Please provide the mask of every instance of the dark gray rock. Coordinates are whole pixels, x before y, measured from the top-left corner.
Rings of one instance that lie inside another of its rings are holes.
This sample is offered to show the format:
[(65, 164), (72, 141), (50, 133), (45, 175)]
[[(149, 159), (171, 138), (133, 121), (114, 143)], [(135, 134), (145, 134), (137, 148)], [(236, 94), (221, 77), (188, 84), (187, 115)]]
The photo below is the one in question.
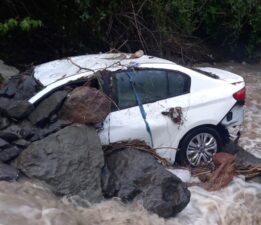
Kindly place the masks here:
[(17, 140), (11, 143), (21, 148), (25, 148), (32, 143), (23, 139), (18, 139), (20, 140)]
[(5, 162), (7, 162), (11, 160), (16, 158), (22, 151), (21, 149), (16, 146), (13, 146), (0, 150), (0, 161)]
[(12, 76), (19, 73), (19, 70), (18, 70), (14, 67), (6, 65), (1, 59), (0, 61), (0, 73), (6, 81)]
[(8, 118), (1, 116), (0, 117), (0, 130), (1, 130), (5, 128), (10, 125), (10, 122)]
[[(28, 99), (32, 97), (41, 89), (39, 85), (35, 80), (33, 77), (29, 76), (22, 76), (23, 78), (22, 83), (21, 81), (17, 87), (16, 93), (14, 97), (14, 99), (19, 100), (23, 100)], [(30, 71), (29, 72), (30, 74)]]
[(0, 138), (1, 138), (9, 142), (11, 142), (21, 138), (21, 128), (16, 125), (12, 125), (3, 130), (0, 130)]
[(0, 162), (0, 181), (9, 181), (16, 180), (18, 178), (19, 174), (18, 170), (11, 166), (7, 164)]
[(261, 159), (256, 157), (250, 153), (246, 151), (242, 148), (238, 146), (237, 147), (238, 150), (236, 154), (235, 153), (236, 159), (235, 159), (239, 164), (247, 166), (248, 165), (261, 165)]
[[(241, 147), (234, 143), (235, 142), (229, 141), (231, 142), (227, 145), (225, 147), (223, 150), (225, 152), (235, 155), (235, 159), (237, 164), (239, 164), (243, 166), (247, 166), (252, 165), (252, 166), (257, 165), (261, 165), (261, 159), (256, 157), (250, 153), (246, 151)], [(247, 179), (247, 180), (259, 183), (261, 183), (261, 175), (255, 177)]]
[(33, 109), (33, 105), (27, 101), (25, 100), (17, 100), (0, 97), (0, 113), (5, 116), (10, 117), (8, 118), (20, 119), (24, 118), (30, 114)]
[(0, 91), (0, 96), (2, 97), (6, 97), (11, 98), (16, 94), (17, 88), (16, 89), (17, 84), (15, 82), (11, 81), (9, 81), (7, 85), (3, 88)]
[(69, 125), (72, 124), (71, 122), (63, 120), (57, 120), (56, 122), (44, 128), (31, 127), (23, 128), (22, 131), (22, 136), (27, 140), (31, 141), (31, 142), (39, 140)]
[(20, 133), (22, 137), (26, 140), (30, 140), (30, 138), (34, 136), (37, 133), (38, 129), (39, 128), (34, 127), (30, 121), (26, 119), (24, 119), (24, 120), (17, 124), (21, 129), (21, 132)]
[(42, 87), (33, 77), (33, 68), (30, 69), (15, 76), (12, 76), (9, 80), (5, 87), (0, 90), (0, 96), (5, 97), (12, 98), (16, 100), (27, 100), (35, 95)]
[(0, 139), (0, 150), (5, 148), (9, 146), (10, 144), (1, 138)]
[(19, 169), (29, 177), (41, 180), (48, 184), (55, 193), (61, 195), (79, 195), (91, 202), (97, 202), (102, 199), (101, 182), (100, 178), (101, 170), (104, 164), (103, 154), (98, 136), (94, 128), (83, 125), (76, 125), (69, 126), (39, 141), (34, 142), (25, 149), (17, 159), (17, 165)]
[(107, 197), (112, 197), (114, 196), (119, 197), (124, 201), (129, 201), (135, 198), (141, 198), (146, 209), (159, 215), (166, 218), (174, 216), (187, 206), (190, 199), (190, 193), (185, 184), (177, 177), (168, 171), (153, 158), (150, 154), (133, 149), (125, 149), (113, 153), (107, 156), (106, 157), (106, 166), (103, 171), (102, 182), (104, 195)]
[(231, 141), (224, 147), (223, 152), (229, 153), (235, 155), (236, 158), (235, 159), (237, 162), (238, 163), (245, 166), (252, 165), (260, 165), (261, 163), (261, 159), (260, 159), (256, 157), (250, 153), (244, 150), (243, 148)]
[(59, 110), (64, 100), (67, 95), (67, 92), (65, 91), (57, 91), (46, 98), (41, 102), (40, 102), (38, 106), (36, 106), (35, 110), (30, 114), (29, 119), (32, 123), (36, 125), (41, 126), (45, 125), (45, 123), (49, 121), (50, 117)]
[(52, 133), (53, 133), (71, 124), (73, 124), (69, 121), (68, 121), (60, 119), (61, 120), (58, 120), (52, 124), (51, 124), (45, 128), (40, 131), (42, 137), (45, 137)]

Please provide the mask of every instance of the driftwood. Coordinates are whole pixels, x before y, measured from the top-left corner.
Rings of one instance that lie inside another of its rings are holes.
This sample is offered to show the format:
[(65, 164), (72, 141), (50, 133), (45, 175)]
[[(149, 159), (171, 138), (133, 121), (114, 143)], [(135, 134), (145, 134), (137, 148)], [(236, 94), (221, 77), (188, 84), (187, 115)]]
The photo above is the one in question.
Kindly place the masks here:
[(109, 155), (116, 151), (118, 151), (126, 149), (134, 149), (146, 152), (152, 155), (155, 159), (159, 160), (160, 163), (165, 166), (171, 166), (171, 164), (165, 159), (158, 155), (154, 149), (147, 145), (144, 141), (136, 140), (131, 140), (133, 141), (120, 142), (114, 143), (109, 145), (103, 146), (104, 153), (105, 155)]
[(217, 153), (214, 157), (213, 161), (216, 168), (213, 170), (206, 166), (207, 167), (190, 168), (192, 176), (198, 177), (203, 182), (199, 185), (209, 191), (215, 191), (220, 189), (228, 185), (232, 180), (234, 176), (239, 175), (243, 175), (247, 179), (257, 176), (261, 175), (261, 165), (256, 165), (252, 166), (252, 165), (245, 166), (235, 161), (235, 157), (233, 155), (226, 153)]

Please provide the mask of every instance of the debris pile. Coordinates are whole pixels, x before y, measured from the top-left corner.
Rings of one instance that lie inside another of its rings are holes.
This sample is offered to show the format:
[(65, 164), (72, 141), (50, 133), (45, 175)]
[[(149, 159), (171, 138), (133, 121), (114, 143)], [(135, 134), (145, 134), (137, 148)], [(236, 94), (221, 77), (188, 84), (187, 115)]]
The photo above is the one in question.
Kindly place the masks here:
[[(15, 180), (24, 175), (30, 178), (39, 180), (49, 187), (56, 195), (79, 196), (91, 203), (98, 202), (105, 198), (118, 197), (125, 202), (140, 198), (144, 203), (145, 208), (163, 217), (169, 217), (174, 216), (186, 207), (190, 199), (190, 193), (186, 186), (179, 178), (167, 171), (164, 167), (168, 162), (160, 157), (144, 143), (137, 141), (130, 143), (118, 143), (102, 148), (98, 135), (93, 125), (101, 123), (110, 112), (112, 103), (109, 97), (96, 85), (89, 78), (73, 84), (58, 89), (46, 96), (40, 101), (33, 105), (27, 101), (43, 88), (32, 76), (32, 70), (25, 73), (12, 77), (4, 88), (0, 90), (0, 180)], [(158, 161), (162, 162), (162, 166)]]

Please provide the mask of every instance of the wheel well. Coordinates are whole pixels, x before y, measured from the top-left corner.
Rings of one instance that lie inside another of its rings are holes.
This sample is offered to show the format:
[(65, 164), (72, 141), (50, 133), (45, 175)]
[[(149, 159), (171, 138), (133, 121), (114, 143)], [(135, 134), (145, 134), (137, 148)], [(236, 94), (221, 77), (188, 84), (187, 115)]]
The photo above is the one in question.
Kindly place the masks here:
[(188, 134), (189, 133), (194, 130), (200, 128), (205, 127), (209, 127), (216, 130), (220, 135), (222, 140), (222, 144), (223, 146), (229, 142), (229, 133), (226, 127), (220, 124), (216, 125), (206, 124), (204, 125), (202, 125), (195, 127), (187, 132), (181, 139), (179, 143), (179, 147), (177, 148), (180, 148), (180, 145), (184, 139)]

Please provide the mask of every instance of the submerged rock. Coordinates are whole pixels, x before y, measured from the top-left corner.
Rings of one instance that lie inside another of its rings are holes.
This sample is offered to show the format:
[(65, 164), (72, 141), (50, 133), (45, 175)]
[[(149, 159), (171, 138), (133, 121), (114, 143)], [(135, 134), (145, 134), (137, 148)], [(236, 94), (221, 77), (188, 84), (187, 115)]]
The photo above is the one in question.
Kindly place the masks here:
[(107, 156), (106, 157), (106, 166), (102, 176), (103, 191), (106, 197), (112, 197), (114, 196), (119, 197), (124, 201), (129, 201), (135, 198), (141, 198), (146, 209), (159, 215), (166, 218), (174, 216), (187, 206), (190, 199), (190, 193), (185, 184), (177, 177), (168, 171), (161, 165), (157, 162), (155, 158), (149, 154), (135, 149), (125, 149), (113, 153)]
[(11, 166), (4, 163), (0, 162), (0, 181), (4, 181), (2, 180), (8, 181), (15, 180), (17, 179), (19, 174), (18, 171), (18, 170)]
[(50, 117), (59, 110), (63, 102), (67, 95), (67, 92), (65, 91), (57, 91), (46, 98), (41, 102), (40, 102), (38, 106), (36, 106), (35, 110), (30, 114), (29, 119), (33, 124), (41, 126), (45, 125), (45, 123), (49, 121)]
[(24, 150), (17, 160), (17, 165), (19, 169), (29, 177), (41, 180), (47, 183), (56, 194), (63, 195), (79, 195), (91, 202), (98, 202), (103, 198), (101, 188), (101, 182), (100, 178), (101, 170), (104, 164), (103, 154), (100, 142), (97, 134), (94, 128), (87, 126), (74, 124), (63, 129), (39, 141), (34, 142)]

